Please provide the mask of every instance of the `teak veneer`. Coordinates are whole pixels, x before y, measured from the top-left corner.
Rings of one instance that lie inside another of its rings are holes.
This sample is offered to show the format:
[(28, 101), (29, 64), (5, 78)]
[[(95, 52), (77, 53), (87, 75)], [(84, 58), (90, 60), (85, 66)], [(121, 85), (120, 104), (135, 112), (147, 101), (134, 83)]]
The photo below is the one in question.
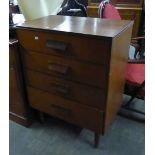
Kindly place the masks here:
[(17, 33), (20, 45), (20, 52), (22, 56), (22, 66), (26, 81), (27, 92), (30, 106), (39, 111), (44, 112), (62, 119), (69, 122), (91, 130), (95, 133), (95, 146), (97, 147), (99, 143), (99, 135), (104, 134), (114, 119), (121, 105), (124, 85), (125, 69), (127, 63), (128, 53), (133, 23), (132, 21), (118, 20), (108, 20), (93, 18), (76, 17), (54, 16), (49, 16), (26, 22), (17, 26)]

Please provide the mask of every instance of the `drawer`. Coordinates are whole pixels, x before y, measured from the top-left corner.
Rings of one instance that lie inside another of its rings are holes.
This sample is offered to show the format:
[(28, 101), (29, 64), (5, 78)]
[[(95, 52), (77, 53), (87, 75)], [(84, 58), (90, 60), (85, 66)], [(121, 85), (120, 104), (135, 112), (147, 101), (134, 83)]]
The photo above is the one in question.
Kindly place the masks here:
[(9, 68), (13, 68), (12, 67), (14, 68), (15, 66), (15, 51), (16, 53), (15, 49), (16, 50), (14, 46), (11, 47), (10, 45), (9, 50)]
[(47, 32), (35, 31), (18, 29), (17, 31), (20, 44), (26, 49), (31, 50), (35, 50), (38, 52), (61, 56), (70, 57), (76, 59), (93, 62), (95, 63), (106, 64), (108, 63), (110, 54), (111, 46), (111, 41), (109, 40), (101, 40), (94, 38), (82, 37), (69, 35), (66, 33), (59, 33)]
[(13, 52), (11, 48), (9, 48), (9, 65), (10, 67), (14, 66), (14, 56), (12, 52)]
[(59, 97), (43, 91), (29, 87), (28, 86), (28, 90), (29, 102), (32, 107), (39, 110), (40, 111), (44, 112), (62, 119), (72, 123), (89, 129), (96, 132), (101, 133), (102, 131), (103, 116), (103, 112), (97, 110), (88, 106), (81, 105), (71, 101), (63, 99)]
[(45, 91), (48, 91), (56, 95), (66, 99), (71, 100), (78, 103), (78, 102), (85, 105), (89, 105), (94, 107), (97, 108), (102, 109), (104, 108), (105, 98), (105, 92), (107, 92), (103, 89), (99, 89), (95, 87), (91, 87), (86, 85), (84, 85), (77, 83), (72, 82), (67, 80), (64, 80), (60, 78), (58, 78), (37, 72), (26, 70), (26, 75), (27, 84), (30, 86), (41, 89)]
[(15, 67), (16, 59), (15, 59), (18, 49), (18, 41), (15, 39), (10, 39), (9, 42), (9, 67)]
[(24, 51), (22, 51), (24, 64), (26, 68), (36, 70), (34, 71), (39, 71), (43, 73), (47, 73), (52, 75), (56, 75), (56, 76), (74, 81), (78, 81), (87, 84), (103, 88), (105, 88), (107, 82), (105, 77), (107, 77), (106, 74), (107, 74), (106, 67), (105, 67), (101, 65), (97, 65), (79, 62), (80, 61), (75, 61), (68, 59), (64, 59), (64, 58), (51, 55), (47, 55), (34, 52)]

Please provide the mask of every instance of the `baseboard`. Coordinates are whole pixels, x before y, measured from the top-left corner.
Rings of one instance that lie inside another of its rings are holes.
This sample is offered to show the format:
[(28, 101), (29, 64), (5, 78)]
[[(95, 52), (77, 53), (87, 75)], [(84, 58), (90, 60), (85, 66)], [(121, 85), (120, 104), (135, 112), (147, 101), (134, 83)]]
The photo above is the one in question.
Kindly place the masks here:
[(22, 117), (20, 116), (11, 112), (9, 112), (9, 119), (21, 125), (26, 127), (30, 127), (32, 123), (32, 121), (27, 119), (28, 118)]

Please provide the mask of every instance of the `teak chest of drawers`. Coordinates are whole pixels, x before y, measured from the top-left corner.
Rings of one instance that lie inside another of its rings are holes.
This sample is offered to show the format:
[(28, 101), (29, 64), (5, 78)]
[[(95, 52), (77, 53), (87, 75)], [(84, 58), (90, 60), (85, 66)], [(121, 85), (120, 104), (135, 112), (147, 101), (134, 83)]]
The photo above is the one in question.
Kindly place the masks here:
[(95, 132), (95, 146), (97, 146), (99, 141), (99, 135), (104, 134), (108, 127), (111, 123), (120, 107), (122, 101), (122, 97), (124, 85), (124, 77), (128, 54), (133, 22), (131, 21), (121, 21), (106, 20), (94, 18), (75, 17), (55, 16), (49, 16), (24, 23), (17, 26), (17, 34), (21, 48), (20, 53), (21, 51), (23, 69), (25, 76), (28, 97), (30, 106), (42, 112), (44, 112), (85, 128), (89, 129)]

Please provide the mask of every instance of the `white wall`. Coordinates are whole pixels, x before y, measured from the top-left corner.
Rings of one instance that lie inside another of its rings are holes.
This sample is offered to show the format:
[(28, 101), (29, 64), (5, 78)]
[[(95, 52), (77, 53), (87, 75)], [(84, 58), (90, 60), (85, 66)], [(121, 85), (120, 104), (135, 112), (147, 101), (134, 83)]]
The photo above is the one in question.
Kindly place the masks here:
[(37, 18), (39, 18), (45, 16), (51, 15), (55, 15), (59, 12), (61, 4), (62, 4), (63, 0), (17, 0), (20, 8), (26, 20), (31, 20)]

